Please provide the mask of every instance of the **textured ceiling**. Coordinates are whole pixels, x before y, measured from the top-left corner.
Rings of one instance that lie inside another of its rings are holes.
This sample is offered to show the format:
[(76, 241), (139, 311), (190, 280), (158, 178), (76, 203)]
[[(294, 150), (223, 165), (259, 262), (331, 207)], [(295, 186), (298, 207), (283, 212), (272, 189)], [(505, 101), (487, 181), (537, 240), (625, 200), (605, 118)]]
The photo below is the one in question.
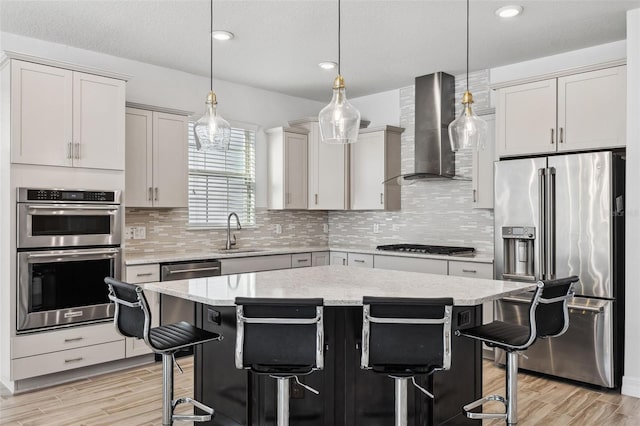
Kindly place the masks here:
[[(187, 0), (35, 1), (0, 0), (0, 28), (5, 31), (185, 71), (204, 76), (209, 75), (209, 2)], [(335, 72), (320, 70), (318, 62), (337, 59), (337, 4), (335, 0), (245, 1), (215, 1), (215, 28), (233, 31), (237, 37), (229, 42), (215, 42), (214, 62), (216, 78), (326, 102)], [(416, 76), (438, 71), (460, 74), (465, 68), (465, 2), (458, 0), (433, 1), (427, 0), (342, 0), (342, 69), (351, 98), (410, 85)], [(484, 69), (623, 39), (625, 35), (626, 10), (640, 7), (640, 0), (626, 1), (619, 0), (591, 1), (561, 0), (494, 1), (471, 0), (471, 70)], [(498, 7), (514, 3), (522, 5), (525, 13), (512, 20), (499, 19), (494, 12)]]

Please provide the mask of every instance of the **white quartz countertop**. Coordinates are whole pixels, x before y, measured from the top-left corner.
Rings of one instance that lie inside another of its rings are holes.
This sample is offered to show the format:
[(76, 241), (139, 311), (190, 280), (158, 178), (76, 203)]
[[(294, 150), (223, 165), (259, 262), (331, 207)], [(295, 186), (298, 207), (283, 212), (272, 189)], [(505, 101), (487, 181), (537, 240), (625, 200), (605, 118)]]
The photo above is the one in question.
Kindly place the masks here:
[(352, 247), (338, 246), (340, 247), (314, 246), (309, 247), (265, 248), (253, 249), (249, 247), (224, 251), (182, 252), (158, 252), (136, 253), (127, 253), (125, 248), (125, 265), (129, 266), (134, 265), (208, 259), (220, 259), (274, 255), (283, 254), (290, 254), (311, 252), (330, 251), (346, 252), (387, 256), (409, 257), (431, 259), (472, 262), (485, 263), (493, 263), (493, 258), (485, 255), (463, 256), (452, 256), (384, 251), (377, 250), (374, 248)]
[(226, 306), (234, 305), (235, 297), (276, 298), (323, 298), (326, 306), (361, 306), (363, 296), (436, 298), (441, 297), (453, 297), (455, 305), (469, 306), (520, 293), (534, 288), (536, 284), (397, 271), (333, 265), (242, 274), (143, 284), (145, 289), (209, 305)]

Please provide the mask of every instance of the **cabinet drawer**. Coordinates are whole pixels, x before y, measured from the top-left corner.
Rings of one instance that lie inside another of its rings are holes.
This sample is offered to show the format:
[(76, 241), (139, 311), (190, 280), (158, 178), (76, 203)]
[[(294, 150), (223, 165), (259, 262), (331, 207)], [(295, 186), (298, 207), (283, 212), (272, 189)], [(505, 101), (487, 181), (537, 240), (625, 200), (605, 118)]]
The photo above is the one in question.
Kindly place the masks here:
[(17, 380), (49, 374), (82, 367), (116, 360), (124, 358), (125, 354), (125, 345), (123, 339), (119, 341), (49, 353), (12, 360), (12, 375), (11, 380)]
[(369, 254), (352, 253), (348, 253), (347, 259), (349, 266), (353, 266), (373, 268), (373, 255)]
[(126, 282), (133, 284), (149, 282), (156, 282), (160, 281), (160, 271), (159, 264), (148, 264), (144, 265), (139, 265), (127, 266), (125, 270), (125, 278)]
[(311, 263), (312, 258), (311, 253), (301, 253), (297, 254), (292, 254), (291, 259), (291, 267), (294, 268), (303, 267), (307, 267), (311, 266), (312, 262)]
[(492, 279), (493, 277), (493, 265), (484, 263), (469, 262), (449, 261), (449, 275), (481, 278)]
[(12, 359), (15, 359), (87, 346), (116, 341), (123, 341), (124, 337), (118, 334), (112, 322), (93, 325), (81, 327), (76, 327), (60, 330), (48, 332), (43, 332), (27, 335), (17, 336), (12, 339)]
[(229, 259), (221, 259), (221, 265), (222, 275), (236, 274), (240, 273), (251, 272), (266, 271), (270, 270), (287, 269), (291, 268), (291, 255), (272, 255), (270, 256), (265, 256), (249, 257)]
[(406, 257), (394, 256), (376, 255), (374, 262), (374, 268), (413, 272), (430, 273), (434, 274), (447, 275), (447, 261), (445, 260)]

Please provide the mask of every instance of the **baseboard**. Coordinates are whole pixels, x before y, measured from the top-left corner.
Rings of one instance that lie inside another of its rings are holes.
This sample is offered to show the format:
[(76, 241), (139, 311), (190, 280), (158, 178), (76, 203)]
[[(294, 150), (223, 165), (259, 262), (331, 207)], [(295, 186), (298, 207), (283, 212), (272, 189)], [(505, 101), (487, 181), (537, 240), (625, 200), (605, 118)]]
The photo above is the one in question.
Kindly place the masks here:
[(640, 398), (640, 378), (638, 377), (623, 376), (622, 380), (622, 384), (621, 393), (624, 395)]

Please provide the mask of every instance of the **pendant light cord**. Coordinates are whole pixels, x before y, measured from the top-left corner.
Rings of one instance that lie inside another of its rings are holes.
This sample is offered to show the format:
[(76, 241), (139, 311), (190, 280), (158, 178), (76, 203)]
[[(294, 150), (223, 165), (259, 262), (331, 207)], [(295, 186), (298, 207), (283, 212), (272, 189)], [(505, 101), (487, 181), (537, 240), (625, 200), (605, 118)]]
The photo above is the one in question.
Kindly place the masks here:
[(466, 5), (466, 90), (469, 91), (469, 0), (467, 0)]
[(210, 5), (210, 91), (213, 91), (213, 38), (212, 34), (213, 30), (213, 0), (211, 0)]
[(338, 0), (338, 74), (341, 75), (341, 0)]

